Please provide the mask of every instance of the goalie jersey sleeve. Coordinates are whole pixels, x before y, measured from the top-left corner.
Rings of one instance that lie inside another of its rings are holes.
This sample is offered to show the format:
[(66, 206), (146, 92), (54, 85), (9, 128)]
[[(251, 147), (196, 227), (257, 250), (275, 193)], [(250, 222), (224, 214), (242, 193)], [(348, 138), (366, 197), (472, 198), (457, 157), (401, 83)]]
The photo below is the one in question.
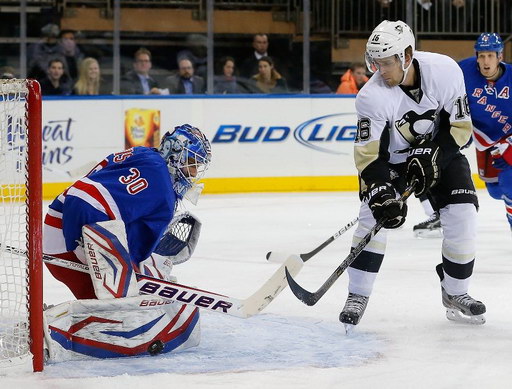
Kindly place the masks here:
[(501, 63), (503, 74), (496, 82), (489, 81), (482, 75), (478, 69), (478, 64), (476, 58), (472, 57), (464, 60), (459, 63), (464, 75), (466, 87), (473, 124), (474, 138), (477, 149), (481, 151), (487, 149), (506, 137), (512, 135), (512, 100), (510, 96), (512, 85), (512, 65)]
[(463, 76), (456, 62), (444, 55), (417, 51), (414, 56), (413, 64), (418, 78), (417, 88), (387, 87), (378, 70), (356, 97), (356, 109), (358, 117), (358, 129), (354, 146), (354, 159), (360, 178), (361, 190), (364, 191), (372, 182), (390, 182), (390, 167), (406, 162), (408, 148), (423, 137), (432, 138), (444, 152), (442, 164), (446, 164), (469, 142), (471, 135), (471, 125)]
[(108, 220), (122, 220), (125, 224), (129, 248), (132, 259), (137, 264), (148, 257), (155, 247), (172, 218), (177, 200), (166, 163), (156, 150), (143, 147), (136, 147), (120, 153), (111, 154), (85, 177), (77, 181), (54, 200), (50, 207), (46, 223), (61, 229), (64, 236), (65, 246), (62, 251), (73, 251), (82, 237), (81, 227), (87, 224)]

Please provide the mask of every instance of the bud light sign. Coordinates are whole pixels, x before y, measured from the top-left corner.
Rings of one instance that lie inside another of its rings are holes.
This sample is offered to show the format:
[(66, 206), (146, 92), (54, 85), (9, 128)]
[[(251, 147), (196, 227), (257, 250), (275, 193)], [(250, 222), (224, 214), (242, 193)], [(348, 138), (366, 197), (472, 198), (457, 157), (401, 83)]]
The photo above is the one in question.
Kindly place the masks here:
[(221, 124), (218, 128), (212, 140), (213, 143), (253, 143), (282, 142), (288, 139), (292, 133), (295, 140), (302, 145), (315, 150), (322, 152), (334, 154), (347, 154), (337, 148), (338, 142), (350, 142), (354, 141), (357, 129), (356, 121), (356, 117), (354, 113), (340, 113), (321, 116), (311, 119), (300, 124), (293, 131), (290, 127), (281, 125), (271, 126), (247, 126), (240, 124)]

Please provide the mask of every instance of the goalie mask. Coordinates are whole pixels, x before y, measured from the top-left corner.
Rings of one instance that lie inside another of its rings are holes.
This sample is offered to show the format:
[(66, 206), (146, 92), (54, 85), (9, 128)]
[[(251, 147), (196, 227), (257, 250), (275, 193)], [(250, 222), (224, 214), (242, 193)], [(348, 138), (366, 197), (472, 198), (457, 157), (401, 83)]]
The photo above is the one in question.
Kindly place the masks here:
[(367, 67), (372, 73), (376, 72), (379, 68), (376, 60), (395, 56), (400, 60), (404, 73), (402, 81), (405, 80), (407, 73), (413, 61), (405, 68), (405, 51), (410, 45), (414, 54), (415, 49), (415, 38), (411, 28), (405, 23), (401, 21), (393, 21), (383, 20), (373, 31), (369, 38), (366, 46), (365, 59)]
[(199, 129), (188, 124), (175, 127), (174, 131), (168, 132), (163, 136), (159, 148), (159, 152), (163, 158), (167, 161), (169, 171), (173, 180), (173, 187), (179, 198), (186, 197), (195, 204), (198, 196), (202, 190), (202, 185), (196, 183), (204, 176), (211, 160), (211, 148), (210, 143), (206, 137)]

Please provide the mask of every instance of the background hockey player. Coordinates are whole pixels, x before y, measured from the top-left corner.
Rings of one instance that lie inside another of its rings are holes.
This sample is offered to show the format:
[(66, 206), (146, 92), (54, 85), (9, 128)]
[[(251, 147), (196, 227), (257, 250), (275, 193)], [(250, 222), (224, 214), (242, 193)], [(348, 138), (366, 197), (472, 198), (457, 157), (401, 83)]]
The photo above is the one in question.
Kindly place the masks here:
[[(204, 174), (211, 160), (210, 143), (198, 128), (185, 124), (164, 135), (159, 148), (136, 147), (108, 156), (89, 173), (68, 188), (51, 203), (44, 224), (43, 253), (71, 261), (89, 265), (89, 274), (48, 264), (51, 274), (69, 288), (78, 301), (58, 305), (44, 312), (50, 329), (46, 337), (52, 359), (57, 360), (64, 350), (96, 357), (113, 357), (163, 352), (195, 345), (199, 342), (199, 314), (196, 307), (172, 303), (139, 295), (134, 272), (172, 281), (171, 271), (173, 264), (187, 261), (194, 250), (202, 223), (189, 212), (180, 213), (176, 210), (184, 196), (196, 200), (201, 188), (197, 182)], [(178, 238), (174, 230), (185, 225), (189, 228), (187, 236)]]
[[(375, 74), (357, 95), (358, 130), (354, 151), (360, 182), (361, 206), (358, 226), (353, 239), (354, 247), (378, 220), (387, 218), (384, 227), (390, 229), (400, 227), (406, 219), (407, 205), (398, 198), (405, 186), (417, 180), (415, 191), (417, 197), (427, 194), (435, 209), (439, 211), (444, 234), (442, 249), (442, 263), (436, 267), (441, 280), (442, 299), (449, 319), (484, 323), (485, 305), (467, 294), (475, 258), (476, 215), (478, 203), (467, 160), (460, 152), (460, 148), (467, 144), (471, 135), (471, 124), (462, 72), (455, 62), (447, 56), (431, 53), (415, 51), (415, 38), (409, 26), (402, 22), (382, 21), (371, 34), (366, 47), (367, 66)], [(339, 319), (348, 326), (358, 324), (366, 308), (376, 276), (384, 257), (386, 242), (386, 230), (381, 230), (349, 268), (349, 294)]]
[(476, 41), (475, 47), (476, 56), (463, 60), (459, 64), (463, 71), (472, 119), (473, 127), (473, 136), (477, 154), (478, 173), (481, 179), (485, 182), (488, 193), (495, 199), (502, 199), (505, 203), (507, 218), (512, 231), (512, 100), (511, 96), (512, 80), (512, 65), (503, 63), (503, 43), (499, 35), (495, 33), (482, 33)]

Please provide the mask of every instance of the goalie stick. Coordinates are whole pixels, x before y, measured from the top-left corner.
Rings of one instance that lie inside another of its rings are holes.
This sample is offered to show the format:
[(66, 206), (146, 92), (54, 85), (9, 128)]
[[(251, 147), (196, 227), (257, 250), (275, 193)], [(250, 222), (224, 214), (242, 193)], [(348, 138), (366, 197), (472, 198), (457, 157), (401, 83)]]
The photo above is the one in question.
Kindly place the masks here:
[[(297, 255), (290, 255), (286, 260), (260, 288), (246, 299), (239, 299), (173, 282), (163, 280), (140, 274), (136, 274), (138, 287), (141, 294), (152, 295), (163, 299), (194, 306), (216, 312), (242, 318), (248, 318), (259, 313), (278, 296), (287, 285), (285, 271), (287, 267), (289, 274), (297, 275), (302, 268), (304, 263)], [(77, 271), (89, 273), (89, 266), (84, 264), (73, 262), (44, 254), (43, 262)], [(18, 255), (25, 256), (27, 252), (11, 246), (4, 246), (5, 251)]]
[[(362, 239), (356, 247), (352, 249), (350, 253), (321, 286), (316, 292), (310, 292), (303, 288), (294, 280), (292, 272), (285, 268), (286, 277), (291, 290), (296, 297), (304, 303), (309, 306), (316, 304), (319, 300), (330, 288), (341, 275), (352, 263), (364, 249), (367, 245), (380, 230), (383, 226), (387, 219), (388, 218), (381, 218), (374, 226)], [(400, 199), (404, 201), (412, 194), (417, 181), (415, 179), (413, 183), (406, 188)]]
[[(351, 221), (320, 245), (311, 251), (307, 253), (299, 254), (299, 256), (303, 262), (307, 261), (331, 243), (357, 223), (360, 218), (357, 217)], [(283, 252), (271, 251), (266, 254), (266, 259), (271, 262), (283, 263), (290, 254)]]

